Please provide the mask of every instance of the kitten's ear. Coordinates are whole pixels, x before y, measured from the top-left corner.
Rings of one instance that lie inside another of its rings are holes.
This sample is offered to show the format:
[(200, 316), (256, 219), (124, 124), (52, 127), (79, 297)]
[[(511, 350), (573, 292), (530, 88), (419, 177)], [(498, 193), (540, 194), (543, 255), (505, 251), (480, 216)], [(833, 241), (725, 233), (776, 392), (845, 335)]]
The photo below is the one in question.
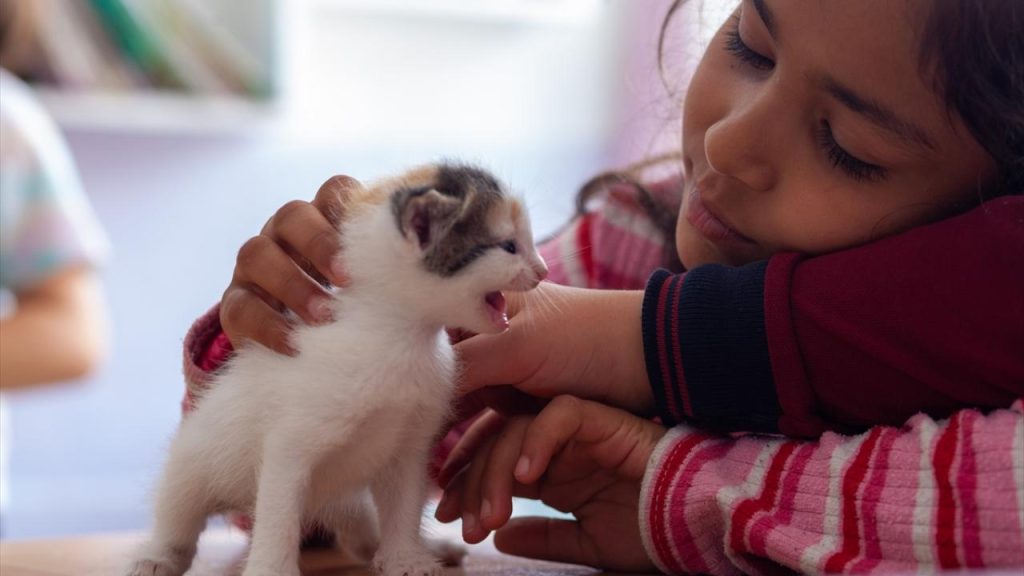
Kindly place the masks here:
[(456, 219), (462, 204), (460, 199), (440, 193), (433, 189), (403, 192), (404, 198), (400, 199), (401, 206), (400, 219), (401, 233), (410, 240), (415, 240), (421, 251), (425, 251), (447, 232)]

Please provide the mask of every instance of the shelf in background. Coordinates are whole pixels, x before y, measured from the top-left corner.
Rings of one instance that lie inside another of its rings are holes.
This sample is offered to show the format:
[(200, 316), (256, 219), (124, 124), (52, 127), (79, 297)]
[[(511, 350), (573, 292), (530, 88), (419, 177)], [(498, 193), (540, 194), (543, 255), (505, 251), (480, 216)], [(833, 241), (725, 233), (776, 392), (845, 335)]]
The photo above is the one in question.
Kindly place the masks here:
[(601, 0), (435, 0), (426, 2), (419, 0), (309, 0), (315, 5), (369, 14), (407, 18), (411, 17), (479, 23), (491, 23), (521, 25), (578, 25), (592, 22), (600, 12)]
[(36, 90), (41, 101), (62, 128), (71, 131), (100, 131), (105, 132), (216, 135), (247, 134), (271, 128), (280, 117), (280, 107), (276, 102), (231, 96), (194, 95), (183, 93), (155, 91), (105, 92), (77, 92), (41, 87)]

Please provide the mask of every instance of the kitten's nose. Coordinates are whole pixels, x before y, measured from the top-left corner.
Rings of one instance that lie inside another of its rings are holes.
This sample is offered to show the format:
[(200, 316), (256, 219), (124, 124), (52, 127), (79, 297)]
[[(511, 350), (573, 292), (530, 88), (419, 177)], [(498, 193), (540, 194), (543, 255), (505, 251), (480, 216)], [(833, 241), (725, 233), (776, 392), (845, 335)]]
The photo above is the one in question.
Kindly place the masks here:
[(546, 264), (543, 259), (539, 259), (534, 265), (533, 270), (537, 278), (537, 282), (543, 281), (547, 276), (549, 272), (548, 268)]

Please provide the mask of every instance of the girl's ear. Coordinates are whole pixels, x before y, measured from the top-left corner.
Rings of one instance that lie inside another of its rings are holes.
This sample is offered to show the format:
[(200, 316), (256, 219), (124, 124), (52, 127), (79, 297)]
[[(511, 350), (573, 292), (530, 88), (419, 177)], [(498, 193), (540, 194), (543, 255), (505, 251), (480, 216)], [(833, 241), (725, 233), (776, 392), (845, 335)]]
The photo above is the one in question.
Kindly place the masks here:
[(399, 214), (400, 232), (409, 240), (415, 242), (421, 252), (427, 252), (451, 227), (457, 218), (462, 202), (458, 198), (442, 194), (433, 189), (402, 191), (395, 199), (400, 207)]

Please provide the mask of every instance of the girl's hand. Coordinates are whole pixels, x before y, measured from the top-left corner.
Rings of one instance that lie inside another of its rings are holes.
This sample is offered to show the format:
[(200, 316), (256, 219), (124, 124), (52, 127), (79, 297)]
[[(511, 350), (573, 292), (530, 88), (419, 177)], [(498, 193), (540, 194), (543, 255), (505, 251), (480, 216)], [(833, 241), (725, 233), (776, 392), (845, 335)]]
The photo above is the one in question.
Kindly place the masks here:
[(252, 340), (282, 353), (293, 353), (287, 341), (291, 323), (286, 316), (286, 310), (290, 310), (307, 323), (320, 323), (330, 320), (327, 285), (344, 285), (346, 277), (337, 257), (341, 250), (338, 226), (347, 198), (362, 187), (359, 182), (347, 176), (333, 176), (322, 185), (312, 202), (292, 201), (280, 208), (268, 221), (259, 234), (246, 241), (239, 251), (232, 280), (223, 295), (220, 308), (221, 325), (231, 342), (236, 346), (246, 340)]
[(529, 396), (546, 399), (565, 394), (598, 401), (642, 415), (654, 414), (654, 402), (646, 371), (641, 332), (642, 291), (591, 290), (541, 283), (535, 290), (509, 298), (510, 328), (502, 334), (474, 336), (456, 344), (463, 370), (460, 388), (466, 415), (480, 405), (489, 405), (505, 413), (516, 411), (504, 409), (509, 397)]
[[(519, 416), (506, 420), (492, 412), (486, 414), (469, 429), (442, 471), (442, 478), (452, 478), (436, 513), (439, 520), (447, 522), (462, 516), (464, 538), (473, 544), (482, 540), (495, 529), (495, 544), (502, 552), (539, 559), (584, 564), (615, 571), (657, 571), (643, 548), (639, 527), (638, 511), (642, 478), (652, 451), (666, 430), (655, 423), (614, 408), (568, 396), (558, 396), (536, 416)], [(510, 519), (512, 495), (538, 499), (560, 511), (573, 514), (575, 520), (529, 517)], [(469, 452), (473, 463), (459, 471), (452, 461)]]

